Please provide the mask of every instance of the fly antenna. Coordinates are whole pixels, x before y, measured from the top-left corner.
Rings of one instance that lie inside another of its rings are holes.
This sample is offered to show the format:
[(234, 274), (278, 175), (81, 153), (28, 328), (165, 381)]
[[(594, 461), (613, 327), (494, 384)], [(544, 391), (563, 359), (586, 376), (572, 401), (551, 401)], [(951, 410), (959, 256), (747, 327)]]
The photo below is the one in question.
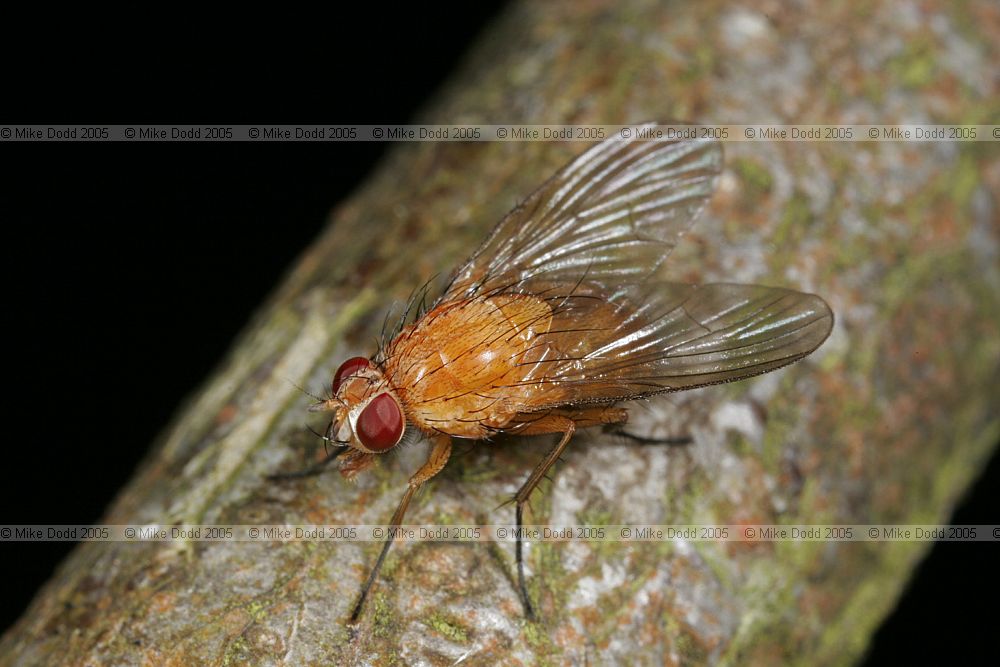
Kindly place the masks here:
[(307, 390), (295, 382), (290, 379), (286, 378), (289, 383), (301, 392), (306, 395), (312, 398), (318, 402), (324, 402), (328, 400), (312, 393)]
[[(328, 443), (333, 444), (339, 447), (347, 446), (345, 445), (349, 444), (345, 441), (336, 440), (329, 435), (324, 435), (320, 433), (311, 427), (307, 425), (307, 429), (311, 432), (318, 438), (324, 441), (324, 443)], [(330, 429), (328, 429), (327, 433), (330, 434)]]

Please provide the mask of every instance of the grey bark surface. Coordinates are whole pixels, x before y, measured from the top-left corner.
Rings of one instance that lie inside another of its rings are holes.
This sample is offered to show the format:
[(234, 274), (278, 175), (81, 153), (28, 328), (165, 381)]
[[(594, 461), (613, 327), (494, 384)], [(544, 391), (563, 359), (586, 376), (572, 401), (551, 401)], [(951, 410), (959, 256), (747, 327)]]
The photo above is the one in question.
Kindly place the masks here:
[[(534, 523), (759, 524), (944, 523), (1000, 436), (1000, 272), (998, 268), (1000, 160), (995, 143), (729, 142), (718, 194), (666, 265), (666, 276), (686, 281), (763, 283), (816, 292), (829, 301), (838, 319), (830, 340), (808, 360), (754, 380), (651, 400), (633, 409), (633, 430), (658, 435), (692, 434), (692, 447), (642, 447), (602, 433), (579, 435), (531, 504)], [(920, 542), (676, 542), (537, 544), (529, 546), (530, 587), (542, 620), (526, 622), (517, 595), (512, 544), (396, 544), (353, 641), (344, 624), (379, 547), (378, 543), (91, 543), (79, 545), (0, 643), (0, 664), (464, 664), (840, 664), (856, 661), (928, 547)], [(1000, 30), (992, 2), (856, 3), (712, 2), (563, 2), (514, 4), (488, 33), (421, 119), (441, 123), (611, 123), (678, 118), (703, 122), (876, 122), (997, 123)], [(387, 306), (464, 259), (505, 212), (584, 146), (544, 142), (427, 143), (398, 145), (362, 189), (333, 212), (329, 226), (246, 330), (226, 360), (183, 409), (105, 516), (105, 523), (377, 524), (386, 522), (427, 445), (408, 447), (353, 484), (330, 474), (293, 483), (268, 482), (264, 475), (300, 467), (320, 454), (317, 441), (303, 429), (309, 400), (293, 386), (324, 387), (341, 359), (370, 352)], [(545, 437), (464, 447), (411, 506), (408, 523), (511, 524), (513, 508), (501, 507), (552, 443)]]

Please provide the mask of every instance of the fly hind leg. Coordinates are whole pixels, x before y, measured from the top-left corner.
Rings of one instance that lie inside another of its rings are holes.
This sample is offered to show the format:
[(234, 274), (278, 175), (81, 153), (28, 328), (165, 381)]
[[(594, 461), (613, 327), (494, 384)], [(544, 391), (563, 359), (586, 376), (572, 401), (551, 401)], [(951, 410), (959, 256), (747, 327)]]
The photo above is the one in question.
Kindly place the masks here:
[(638, 435), (625, 430), (624, 426), (627, 420), (627, 411), (623, 409), (619, 408), (625, 414), (623, 420), (612, 422), (604, 422), (604, 431), (610, 433), (624, 437), (638, 444), (678, 446), (688, 445), (693, 442), (692, 438), (688, 435), (683, 436), (660, 438), (656, 438)]
[(577, 427), (584, 427), (624, 423), (627, 419), (627, 411), (622, 408), (595, 407), (577, 411), (555, 411), (538, 415), (528, 413), (520, 415), (514, 420), (522, 425), (511, 430), (521, 435), (537, 435), (561, 432), (562, 436), (557, 444), (535, 468), (513, 498), (516, 505), (516, 558), (518, 577), (518, 584), (526, 617), (530, 620), (535, 620), (535, 615), (525, 583), (522, 540), (523, 508), (532, 492), (559, 458), (571, 439)]
[(647, 445), (657, 445), (680, 446), (688, 445), (693, 443), (691, 436), (682, 436), (662, 438), (656, 438), (645, 436), (636, 435), (621, 428), (608, 428), (607, 432), (624, 437), (638, 444)]

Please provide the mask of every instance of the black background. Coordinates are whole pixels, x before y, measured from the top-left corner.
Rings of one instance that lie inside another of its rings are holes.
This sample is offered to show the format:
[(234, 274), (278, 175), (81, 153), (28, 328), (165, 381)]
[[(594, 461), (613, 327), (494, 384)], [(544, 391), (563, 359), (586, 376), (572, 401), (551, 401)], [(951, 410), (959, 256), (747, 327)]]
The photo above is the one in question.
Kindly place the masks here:
[[(331, 207), (361, 182), (390, 145), (373, 143), (303, 144), (163, 144), (4, 144), (2, 192), (7, 404), (0, 523), (89, 523), (97, 520), (178, 405), (210, 372), (255, 310), (320, 230)], [(481, 3), (453, 14), (408, 8), (371, 22), (369, 14), (349, 17), (300, 38), (292, 50), (269, 35), (247, 35), (241, 51), (218, 57), (215, 34), (185, 35), (185, 60), (177, 61), (174, 39), (135, 35), (104, 44), (76, 35), (72, 60), (8, 70), (2, 123), (404, 123), (431, 97), (477, 35), (501, 9), (501, 3)], [(877, 635), (868, 661), (997, 657), (990, 643), (996, 618), (975, 609), (998, 598), (997, 545), (938, 544), (898, 607)], [(4, 580), (0, 629), (13, 622), (73, 545), (65, 543), (0, 543)], [(996, 456), (955, 518), (954, 523), (998, 523), (995, 489), (1000, 488), (1000, 463)], [(19, 55), (6, 51), (7, 63)]]

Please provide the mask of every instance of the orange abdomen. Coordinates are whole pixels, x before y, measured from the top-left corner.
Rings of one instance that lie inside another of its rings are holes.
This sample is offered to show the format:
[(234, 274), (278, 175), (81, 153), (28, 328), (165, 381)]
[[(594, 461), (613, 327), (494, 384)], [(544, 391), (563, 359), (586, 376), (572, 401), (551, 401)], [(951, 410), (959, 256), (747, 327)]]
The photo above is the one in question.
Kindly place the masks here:
[(547, 346), (538, 338), (549, 331), (553, 311), (545, 301), (535, 296), (515, 294), (444, 303), (402, 330), (386, 349), (385, 374), (402, 402), (408, 418), (424, 431), (438, 431), (460, 437), (481, 438), (509, 422), (517, 411), (514, 406), (529, 403), (532, 395), (542, 388), (531, 381)]

